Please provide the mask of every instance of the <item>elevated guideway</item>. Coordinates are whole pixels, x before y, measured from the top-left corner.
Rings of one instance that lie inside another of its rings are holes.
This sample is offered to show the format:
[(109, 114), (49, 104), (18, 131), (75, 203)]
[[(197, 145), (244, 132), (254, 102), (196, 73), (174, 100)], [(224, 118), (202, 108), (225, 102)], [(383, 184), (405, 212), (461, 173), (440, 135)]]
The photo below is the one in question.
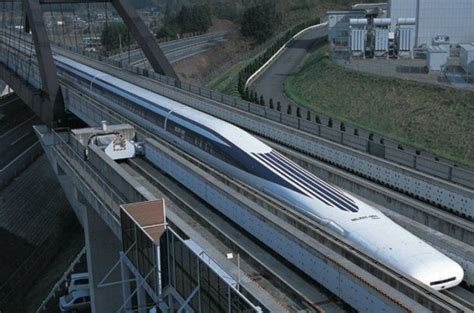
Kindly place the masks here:
[[(410, 198), (417, 198), (415, 194), (399, 193), (402, 189), (392, 188), (390, 174), (394, 175), (393, 180), (400, 186), (410, 178), (412, 183), (424, 192), (424, 196), (430, 195), (422, 187), (433, 190), (436, 186), (437, 191), (449, 194), (451, 200), (455, 199), (469, 209), (473, 207), (468, 205), (474, 196), (472, 190), (461, 186), (457, 186), (435, 178), (429, 178), (425, 174), (409, 171), (405, 168), (389, 163), (387, 168), (382, 167), (381, 161), (375, 157), (361, 154), (352, 149), (345, 151), (341, 146), (337, 146), (338, 151), (329, 149), (333, 144), (301, 132), (293, 130), (291, 127), (267, 120), (258, 114), (254, 114), (240, 110), (239, 108), (225, 105), (218, 101), (212, 100), (172, 87), (167, 84), (158, 84), (152, 80), (138, 76), (123, 70), (65, 52), (72, 58), (88, 65), (117, 76), (143, 87), (240, 126), (250, 130), (291, 151), (299, 151), (300, 156), (307, 155), (306, 160), (314, 159), (314, 155), (308, 155), (308, 150), (334, 157), (329, 158), (332, 166), (337, 165), (337, 160), (346, 158), (344, 164), (354, 165), (349, 172), (358, 176), (357, 183), (343, 184), (347, 189), (356, 192), (364, 191), (359, 195), (367, 197), (372, 193), (378, 194), (376, 202), (432, 228), (462, 241), (471, 242), (473, 232), (471, 226), (472, 222), (465, 221), (461, 218), (443, 211), (436, 207), (427, 206)], [(357, 164), (367, 165), (366, 170), (375, 174), (378, 180), (373, 183), (369, 176), (357, 174)], [(401, 204), (387, 204), (398, 198), (405, 199)], [(387, 180), (381, 181), (382, 173), (387, 175)], [(315, 158), (324, 163), (325, 158)], [(402, 180), (404, 174), (411, 175)], [(378, 190), (385, 190), (388, 192), (378, 193)], [(314, 171), (315, 167), (307, 167)], [(366, 159), (356, 159), (360, 156)], [(221, 100), (226, 101), (225, 95)], [(307, 143), (303, 149), (303, 143)], [(378, 182), (381, 186), (377, 187)], [(437, 193), (433, 191), (433, 195)]]
[(180, 88), (176, 88), (174, 80), (163, 77), (145, 71), (137, 73), (150, 75), (152, 79), (137, 76), (120, 69), (63, 51), (65, 55), (105, 72), (122, 77), (128, 81), (225, 120), (266, 138), (329, 164), (351, 172), (359, 176), (415, 198), (466, 218), (471, 218), (474, 210), (470, 204), (474, 199), (474, 193), (470, 187), (450, 182), (431, 175), (377, 157), (348, 146), (336, 143), (313, 134), (315, 129), (320, 135), (329, 130), (316, 123), (310, 123), (303, 119), (295, 119), (291, 117), (264, 107), (241, 101), (231, 97), (182, 83)]
[[(217, 208), (238, 208), (226, 198), (218, 195), (234, 193), (223, 187), (230, 185), (237, 186), (236, 191), (243, 191), (245, 196), (258, 203), (260, 207), (252, 207), (251, 211), (241, 206), (248, 203), (242, 204), (242, 194), (238, 192), (237, 201), (242, 211), (225, 212), (230, 215), (239, 212), (247, 214), (258, 214), (259, 219), (249, 218), (248, 221), (265, 221), (265, 227), (276, 227), (277, 231), (266, 228), (255, 229), (255, 225), (247, 224), (245, 229), (255, 236), (266, 241), (265, 244), (282, 253), (288, 252), (288, 247), (299, 247), (302, 256), (311, 251), (312, 262), (304, 262), (305, 257), (295, 260), (297, 253), (283, 256), (297, 264), (308, 275), (317, 281), (325, 283), (330, 290), (356, 308), (364, 309), (367, 304), (360, 301), (368, 296), (377, 301), (372, 304), (373, 308), (390, 307), (406, 310), (418, 309), (423, 312), (423, 307), (439, 311), (457, 311), (465, 309), (458, 303), (453, 303), (452, 299), (419, 285), (357, 251), (338, 238), (313, 224), (304, 226), (309, 222), (300, 217), (294, 217), (295, 213), (284, 205), (248, 189), (237, 182), (232, 182), (227, 179), (224, 186), (217, 185), (218, 189), (214, 192), (195, 189), (196, 193), (207, 198), (206, 201)], [(140, 119), (140, 112), (128, 113), (127, 117), (114, 115), (113, 104), (117, 105), (117, 99), (109, 98), (103, 94), (97, 94), (93, 86), (81, 86), (63, 76), (61, 82), (68, 109), (91, 125), (97, 125), (103, 118), (113, 123), (135, 121), (134, 126), (142, 132), (146, 131), (146, 124)], [(171, 147), (162, 148), (158, 145), (161, 149), (151, 150), (157, 156), (162, 156), (150, 161), (174, 174), (178, 173), (180, 181), (191, 190), (197, 186), (202, 186), (202, 178), (211, 179), (205, 184), (209, 188), (216, 185), (216, 181), (193, 167), (200, 163), (181, 160), (184, 156), (178, 154), (172, 157), (165, 155), (177, 152)], [(308, 264), (312, 266), (317, 263), (323, 268), (328, 268), (323, 277), (321, 272), (316, 273), (307, 268)], [(111, 229), (117, 229), (113, 217), (103, 217)], [(273, 238), (268, 238), (268, 234), (283, 236), (281, 241), (272, 243)], [(270, 209), (278, 218), (264, 213), (263, 209)], [(298, 229), (293, 229), (282, 223), (296, 223)], [(352, 261), (340, 261), (340, 257), (332, 249)], [(123, 71), (129, 80), (140, 78)], [(150, 89), (155, 88), (151, 82), (142, 79), (142, 83), (148, 84)], [(310, 232), (312, 238), (301, 233), (301, 229)], [(186, 103), (186, 95), (181, 93), (181, 102)], [(112, 195), (108, 193), (104, 201), (109, 202)], [(153, 141), (147, 140), (150, 146), (157, 148)], [(326, 248), (321, 248), (321, 244), (329, 244), (330, 249)], [(297, 240), (297, 245), (287, 240)], [(262, 235), (253, 231), (265, 231)], [(319, 242), (314, 242), (314, 238), (321, 238)], [(287, 243), (286, 248), (277, 245)], [(152, 133), (148, 138), (156, 139)], [(201, 170), (207, 166), (200, 164)], [(110, 67), (110, 71), (118, 70)], [(100, 101), (92, 101), (91, 97)], [(369, 272), (361, 271), (361, 267)], [(212, 175), (219, 176), (219, 172)], [(86, 63), (91, 60), (82, 60)], [(102, 188), (106, 185), (102, 182)]]
[[(84, 95), (80, 96), (79, 94), (75, 95), (71, 92), (69, 95), (69, 99), (70, 103), (77, 102), (77, 104), (73, 105), (71, 103), (70, 109), (90, 124), (98, 124), (100, 119), (105, 119), (109, 120), (113, 122), (131, 122), (128, 120), (123, 120), (123, 117), (110, 115), (112, 111), (106, 108), (101, 109), (103, 110), (97, 109), (101, 106), (97, 102), (96, 104), (86, 108), (85, 105), (85, 100)], [(187, 163), (186, 167), (182, 168), (171, 168), (170, 171), (175, 178), (179, 172), (184, 175), (190, 172), (190, 168), (192, 168), (191, 164), (195, 164), (196, 160), (191, 163)], [(222, 189), (220, 189), (219, 192), (211, 193), (209, 189), (207, 192), (197, 192), (200, 196), (207, 195), (217, 195), (223, 193)], [(154, 160), (176, 160), (180, 158), (176, 157), (171, 157), (165, 158), (164, 155)], [(190, 188), (192, 186), (187, 186), (185, 182), (193, 182), (188, 175), (188, 177), (183, 177), (182, 182), (186, 187)], [(146, 125), (146, 123), (141, 122), (133, 125), (138, 129), (143, 129), (143, 125)], [(255, 191), (249, 191), (245, 193), (246, 196), (255, 197), (256, 194)], [(224, 207), (235, 208), (235, 206), (232, 206), (229, 202), (222, 206), (220, 204), (219, 207)], [(252, 218), (249, 220), (262, 220), (263, 216), (259, 216), (258, 218)], [(353, 301), (358, 301), (359, 297), (349, 298)], [(308, 238), (307, 240), (301, 242), (297, 246), (302, 245), (302, 242), (306, 242), (312, 239)], [(305, 264), (320, 264), (314, 261)], [(204, 183), (200, 182), (197, 185), (202, 187)], [(280, 229), (288, 229), (287, 226), (281, 227)], [(286, 258), (290, 257), (295, 254), (293, 253), (289, 256), (285, 255)], [(415, 294), (419, 295), (421, 293), (417, 293), (409, 292), (413, 295)], [(338, 262), (335, 262), (338, 266), (342, 265)], [(452, 300), (446, 299), (444, 301), (450, 302)], [(152, 148), (148, 148), (147, 151), (154, 151), (150, 149)], [(207, 200), (212, 203), (212, 198)], [(325, 255), (330, 252), (326, 251), (323, 255)], [(242, 187), (239, 187), (238, 190), (243, 190)], [(237, 199), (241, 199), (241, 195), (239, 195)], [(313, 237), (318, 233), (312, 233)], [(259, 234), (260, 239), (264, 235)], [(282, 219), (279, 215), (277, 220)], [(270, 231), (269, 233), (275, 234), (275, 232)], [(106, 100), (102, 98), (102, 103)], [(353, 249), (352, 247), (348, 250), (352, 251)], [(392, 295), (393, 292), (386, 293)], [(355, 305), (349, 301), (348, 301), (351, 305)], [(389, 275), (390, 278), (391, 276), (393, 280), (393, 275)], [(325, 263), (321, 263), (321, 266), (323, 266)], [(309, 247), (305, 248), (306, 252)], [(299, 225), (299, 229), (301, 229), (301, 225)], [(431, 290), (427, 293), (431, 294)], [(375, 296), (371, 293), (371, 297)], [(283, 210), (288, 211), (288, 208)], [(347, 257), (346, 253), (343, 255)], [(379, 270), (373, 272), (377, 273)], [(370, 285), (372, 283), (366, 282)], [(218, 199), (222, 199), (220, 196)], [(263, 207), (267, 207), (264, 204)], [(292, 243), (291, 246), (295, 246)], [(340, 290), (336, 292), (342, 292)], [(381, 293), (385, 295), (385, 292)], [(112, 110), (113, 112), (117, 110)], [(187, 170), (182, 170), (185, 168)], [(295, 229), (296, 233), (298, 231)], [(277, 249), (280, 251), (282, 249)], [(338, 277), (337, 275), (333, 277)], [(343, 277), (339, 279), (344, 279)], [(343, 299), (346, 301), (348, 299)], [(140, 124), (141, 126), (137, 125)], [(74, 106), (77, 105), (77, 107)], [(330, 279), (333, 280), (333, 278)], [(165, 166), (167, 165), (162, 165)], [(330, 263), (333, 264), (335, 263)], [(402, 278), (405, 279), (407, 278)], [(362, 292), (364, 291), (359, 291)]]

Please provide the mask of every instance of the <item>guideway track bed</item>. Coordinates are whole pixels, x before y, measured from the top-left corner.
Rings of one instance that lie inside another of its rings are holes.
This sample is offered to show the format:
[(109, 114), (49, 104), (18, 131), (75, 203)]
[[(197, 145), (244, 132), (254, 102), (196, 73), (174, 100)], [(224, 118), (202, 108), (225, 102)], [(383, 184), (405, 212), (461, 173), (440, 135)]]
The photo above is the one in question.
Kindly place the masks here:
[[(308, 228), (308, 230), (314, 232), (312, 233), (317, 239), (323, 232), (326, 243), (329, 243), (343, 250), (347, 257), (352, 256), (357, 259), (362, 260), (367, 257), (358, 254), (354, 254), (354, 249), (348, 245), (341, 246), (340, 242), (335, 237), (320, 229), (315, 229), (318, 225), (311, 225), (311, 228), (307, 227), (303, 227), (304, 223), (299, 222), (292, 217), (295, 213), (291, 210), (285, 207), (284, 207), (282, 211), (278, 210), (282, 215), (277, 217), (280, 219), (284, 217), (297, 223), (303, 229)], [(418, 290), (415, 294), (424, 296), (432, 299), (434, 294), (436, 295), (436, 303), (444, 303), (443, 306), (447, 305), (452, 308), (447, 310), (449, 311), (454, 310), (451, 301), (438, 293), (434, 293), (431, 289), (423, 289), (426, 287), (421, 287), (417, 285), (414, 287), (409, 279), (400, 277), (401, 275), (397, 273), (393, 274), (394, 272), (386, 268), (380, 269), (378, 270), (373, 270), (374, 273), (381, 271), (387, 274), (386, 270), (391, 273), (387, 275), (400, 283), (400, 279), (402, 281), (404, 286), (410, 286), (409, 289), (414, 288), (422, 288), (422, 290)], [(140, 133), (147, 134), (147, 132), (143, 132), (143, 127), (136, 124), (127, 119), (122, 116), (114, 116), (118, 121), (127, 122), (135, 126)], [(234, 182), (239, 188), (239, 190), (245, 190), (248, 196), (255, 198), (259, 194), (245, 188), (241, 185)], [(99, 108), (102, 107), (102, 110), (108, 114), (116, 114), (115, 112), (95, 102), (95, 106)], [(364, 265), (371, 267), (375, 266), (376, 268), (382, 266), (376, 262), (365, 260), (361, 263), (368, 262)], [(169, 148), (172, 151), (176, 151), (177, 148), (163, 142), (161, 146)], [(263, 197), (266, 201), (261, 204), (263, 205), (274, 202), (273, 200)], [(191, 158), (193, 165), (199, 164), (199, 161)], [(201, 163), (200, 165), (209, 170), (213, 171)], [(148, 133), (152, 138), (156, 138), (155, 135)], [(298, 217), (304, 221), (306, 217)], [(454, 309), (455, 312), (460, 310), (458, 309)], [(82, 94), (82, 98), (86, 97)], [(228, 178), (226, 182), (230, 182)], [(217, 175), (220, 173), (213, 173)], [(186, 158), (190, 158), (188, 155)], [(456, 307), (455, 303), (454, 307)]]

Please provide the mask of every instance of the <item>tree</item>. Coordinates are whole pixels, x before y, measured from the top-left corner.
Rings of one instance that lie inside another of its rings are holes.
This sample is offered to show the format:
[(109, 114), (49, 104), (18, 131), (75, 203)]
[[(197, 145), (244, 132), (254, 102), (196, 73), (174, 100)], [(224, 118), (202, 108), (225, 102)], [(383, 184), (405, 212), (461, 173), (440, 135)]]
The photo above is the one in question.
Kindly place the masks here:
[(105, 51), (109, 51), (118, 49), (121, 44), (123, 48), (124, 47), (130, 45), (132, 40), (130, 33), (127, 28), (125, 24), (121, 23), (106, 23), (103, 29), (101, 37), (101, 43)]
[(244, 37), (250, 37), (255, 39), (258, 43), (262, 43), (272, 36), (276, 22), (276, 16), (275, 3), (272, 1), (265, 1), (249, 8), (245, 10), (242, 18), (241, 25), (241, 32)]
[(168, 37), (175, 37), (179, 34), (185, 34), (190, 33), (194, 34), (207, 32), (212, 25), (212, 17), (210, 7), (206, 4), (201, 5), (187, 6), (182, 6), (178, 14), (173, 15), (168, 5), (165, 12), (165, 16), (162, 29), (157, 34), (157, 38)]

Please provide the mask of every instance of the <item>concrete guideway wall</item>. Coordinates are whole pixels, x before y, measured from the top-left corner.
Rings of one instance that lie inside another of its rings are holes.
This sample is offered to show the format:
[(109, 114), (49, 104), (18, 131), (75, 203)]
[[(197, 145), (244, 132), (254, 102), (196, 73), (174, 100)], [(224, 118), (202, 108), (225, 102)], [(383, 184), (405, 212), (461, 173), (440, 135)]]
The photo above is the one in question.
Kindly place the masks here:
[[(303, 118), (308, 109), (297, 106), (296, 112), (300, 109), (302, 117), (298, 117), (293, 114), (287, 114), (214, 91), (182, 82), (178, 82), (171, 78), (136, 67), (121, 64), (111, 60), (83, 52), (83, 55), (99, 60), (103, 64), (99, 64), (92, 60), (76, 55), (68, 56), (114, 75), (122, 76), (127, 80), (155, 91), (159, 89), (159, 93), (166, 94), (166, 89), (170, 90), (169, 86), (191, 93), (194, 98), (204, 97), (219, 102), (207, 101), (211, 105), (224, 105), (249, 112), (256, 110), (263, 113), (253, 113), (264, 118), (282, 123), (283, 116), (290, 115), (299, 121), (284, 124), (296, 129), (308, 132), (323, 139), (332, 140), (343, 146), (361, 151), (365, 154), (372, 155), (393, 162), (395, 166), (402, 165), (412, 169), (415, 173), (431, 175), (467, 187), (474, 188), (474, 170), (455, 165), (451, 161), (439, 159), (435, 156), (423, 151), (419, 153), (415, 148), (384, 138), (380, 135), (371, 133), (365, 130), (356, 128), (348, 124), (332, 119), (333, 127), (326, 126), (330, 118), (313, 111), (309, 110), (312, 117), (319, 116), (321, 123), (317, 123)], [(148, 81), (130, 77), (126, 77), (120, 74), (121, 70), (112, 68), (106, 64), (122, 68), (141, 76), (145, 76), (164, 84), (159, 86)], [(340, 136), (325, 136), (325, 128), (333, 129), (329, 133), (338, 132)], [(192, 106), (193, 99), (188, 95), (188, 101), (184, 103)], [(304, 128), (311, 124), (316, 125), (308, 129)], [(434, 196), (430, 201), (437, 201)], [(445, 170), (438, 170), (441, 166)], [(238, 114), (245, 115), (244, 111)], [(341, 130), (343, 124), (345, 129)], [(372, 150), (371, 147), (378, 147)], [(412, 191), (405, 191), (411, 194)], [(458, 214), (463, 214), (460, 210)]]
[[(308, 122), (305, 118), (297, 117), (298, 122), (286, 123), (287, 126), (310, 133), (323, 139), (332, 140), (346, 148), (356, 149), (366, 154), (393, 162), (395, 166), (402, 165), (414, 170), (414, 172), (421, 175), (424, 173), (460, 185), (474, 188), (474, 173), (472, 169), (459, 166), (448, 160), (444, 160), (424, 151), (418, 151), (414, 148), (385, 138), (380, 135), (371, 133), (363, 129), (359, 129), (333, 119), (332, 131), (320, 131), (327, 127), (329, 118), (318, 113), (299, 106), (294, 112), (300, 110), (301, 116), (305, 117), (305, 112), (309, 112), (312, 118), (318, 115), (322, 123)], [(205, 97), (220, 102), (219, 105), (225, 104), (246, 111), (254, 110), (259, 105), (248, 102), (197, 86), (192, 85), (133, 66), (125, 65), (120, 62), (82, 51), (77, 51), (84, 56), (70, 54), (69, 50), (74, 50), (68, 46), (63, 49), (54, 48), (56, 53), (65, 54), (71, 58), (113, 74), (125, 77), (119, 68), (122, 68), (139, 75), (148, 77), (163, 84), (181, 89), (181, 92), (189, 92), (196, 96)], [(431, 195), (427, 198), (421, 194), (417, 194), (412, 190), (405, 190), (398, 186), (392, 188), (400, 189), (404, 192), (437, 204), (448, 209), (452, 209), (462, 215), (471, 216), (460, 208), (452, 208), (443, 203), (437, 203), (437, 195)], [(287, 115), (294, 116), (298, 113), (287, 114), (264, 107), (265, 114), (259, 114), (269, 120), (282, 122), (282, 116)], [(137, 85), (146, 85), (150, 83), (142, 79)], [(308, 123), (317, 124), (316, 127), (307, 128)], [(26, 81), (31, 81), (32, 77), (24, 77)], [(340, 136), (333, 136), (333, 132), (339, 132)], [(35, 69), (32, 73), (38, 73), (37, 68), (34, 64)], [(155, 83), (151, 89), (159, 88)], [(36, 81), (34, 78), (31, 84), (35, 85)], [(367, 178), (374, 179), (373, 175)], [(165, 89), (170, 87), (160, 86)], [(343, 125), (346, 130), (341, 130)], [(87, 55), (89, 59), (82, 57)], [(100, 64), (93, 60), (99, 60)], [(277, 120), (274, 116), (280, 116)], [(325, 137), (325, 133), (331, 134)], [(370, 149), (374, 146), (378, 149)], [(208, 101), (210, 105), (213, 101)], [(118, 68), (110, 67), (112, 65)]]
[[(99, 122), (97, 121), (104, 119), (110, 119), (111, 116), (107, 116), (108, 114), (100, 110), (92, 105), (84, 103), (80, 104), (81, 103), (77, 103), (73, 110), (74, 114), (75, 113), (74, 111), (79, 108), (78, 105), (80, 105), (84, 107), (84, 108), (79, 111), (83, 112), (87, 112), (92, 116), (93, 116), (91, 120), (96, 120), (96, 121), (92, 123), (98, 124)], [(176, 168), (175, 170), (169, 172), (174, 176), (172, 177), (176, 177), (177, 173), (178, 173)], [(184, 173), (189, 172), (189, 168), (185, 167), (180, 170)], [(209, 194), (209, 190), (207, 188), (205, 192), (206, 193), (202, 194), (207, 196)], [(130, 121), (126, 121), (122, 120), (118, 122), (128, 122)], [(171, 160), (175, 160), (177, 158), (171, 158)], [(346, 296), (345, 294), (341, 294), (341, 296)], [(201, 182), (198, 186), (203, 184)], [(149, 151), (151, 150), (147, 149), (145, 150)], [(241, 196), (237, 198), (241, 199)], [(219, 193), (215, 195), (219, 195)], [(388, 293), (391, 294), (393, 293)]]
[[(470, 204), (474, 199), (474, 194), (471, 189), (452, 184), (410, 168), (409, 163), (418, 168), (433, 169), (438, 173), (447, 171), (452, 180), (464, 181), (468, 185), (474, 186), (474, 174), (460, 167), (451, 166), (440, 161), (431, 160), (420, 155), (399, 149), (391, 141), (387, 141), (385, 146), (365, 138), (367, 134), (361, 131), (358, 136), (353, 134), (354, 130), (347, 126), (345, 131), (339, 131), (335, 121), (333, 127), (324, 126), (328, 122), (322, 118), (320, 124), (292, 116), (273, 110), (202, 88), (182, 83), (180, 89), (171, 88), (166, 85), (174, 86), (175, 82), (173, 79), (151, 73), (151, 77), (165, 84), (158, 85), (151, 81), (128, 75), (129, 77), (122, 75), (124, 79), (170, 98), (220, 118), (263, 136), (341, 168), (346, 169), (358, 175), (419, 199), (454, 212), (459, 215), (474, 218), (474, 209)], [(112, 68), (102, 63), (99, 68), (114, 75), (120, 75), (121, 70)], [(215, 101), (210, 101), (200, 96), (191, 95), (181, 90), (195, 92)], [(365, 152), (367, 151), (381, 155), (385, 160)], [(150, 75), (150, 73), (137, 69), (138, 74)], [(89, 66), (94, 66), (95, 61), (87, 60)], [(251, 110), (255, 113), (241, 112)], [(79, 60), (83, 57), (75, 56)], [(448, 176), (443, 178), (449, 180)]]
[[(458, 214), (474, 218), (474, 208), (471, 204), (474, 200), (474, 192), (468, 188), (460, 187), (398, 165), (378, 158), (321, 138), (318, 135), (348, 143), (352, 147), (363, 146), (363, 139), (332, 128), (320, 125), (280, 113), (274, 115), (279, 119), (275, 122), (264, 117), (268, 111), (262, 107), (258, 110), (253, 110), (254, 114), (238, 114), (235, 108), (224, 106), (197, 98), (165, 88), (160, 88), (160, 94), (220, 118), (272, 140), (280, 143), (341, 168), (348, 170), (359, 175), (415, 197), (424, 201), (441, 206)], [(432, 167), (439, 171), (441, 167), (427, 161), (418, 166)], [(304, 131), (312, 129), (317, 130), (317, 136)], [(451, 173), (469, 173), (460, 169)], [(401, 151), (397, 149), (385, 149), (386, 151)]]
[[(201, 176), (208, 176), (202, 172), (200, 175), (189, 170), (188, 166), (181, 164), (177, 158), (173, 158), (156, 148), (159, 144), (151, 139), (146, 141), (147, 159), (170, 175), (232, 220), (239, 221), (240, 226), (309, 275), (356, 309), (363, 311), (390, 311), (395, 312), (409, 310), (416, 307), (421, 311), (426, 310), (410, 299), (407, 303), (411, 303), (406, 307), (394, 299), (402, 295), (394, 289), (385, 295), (381, 292), (382, 284), (376, 279), (370, 279), (370, 284), (366, 281), (368, 273), (361, 273), (348, 261), (341, 260), (338, 255), (292, 227), (291, 232), (308, 240), (300, 241), (286, 235), (289, 226), (272, 219), (260, 208), (257, 213), (247, 207), (244, 200), (238, 201), (229, 196), (232, 192), (220, 190), (207, 181)], [(312, 246), (318, 246), (318, 251), (304, 243), (311, 242)], [(372, 299), (369, 304), (365, 299)], [(392, 295), (387, 298), (388, 294)], [(241, 197), (233, 195), (237, 198)]]

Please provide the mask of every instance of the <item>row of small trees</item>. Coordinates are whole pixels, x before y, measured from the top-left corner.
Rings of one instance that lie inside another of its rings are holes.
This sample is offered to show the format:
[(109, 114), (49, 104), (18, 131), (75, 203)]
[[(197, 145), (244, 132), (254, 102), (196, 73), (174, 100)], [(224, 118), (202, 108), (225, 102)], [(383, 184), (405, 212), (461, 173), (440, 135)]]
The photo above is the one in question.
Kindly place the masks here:
[(273, 44), (265, 50), (265, 52), (253, 60), (252, 62), (239, 72), (238, 81), (238, 91), (242, 98), (245, 100), (254, 102), (258, 103), (261, 101), (255, 101), (254, 97), (251, 97), (250, 91), (246, 90), (245, 85), (250, 76), (252, 75), (272, 57), (287, 41), (299, 32), (304, 29), (312, 25), (320, 23), (318, 19), (305, 22), (300, 24), (288, 31), (280, 38)]
[[(259, 96), (256, 91), (251, 91), (247, 88), (246, 88), (244, 100), (258, 104), (262, 106), (266, 106), (266, 101), (262, 95)], [(283, 111), (280, 101), (276, 101), (276, 105), (271, 97), (269, 100), (268, 107), (279, 112)], [(293, 107), (291, 104), (287, 104), (286, 112), (289, 116), (293, 114)], [(299, 118), (303, 118), (300, 107), (296, 107), (295, 115)], [(306, 113), (306, 119), (311, 122), (312, 119), (312, 114), (309, 110)], [(327, 127), (333, 127), (333, 122), (332, 118), (328, 118), (327, 123)], [(322, 124), (320, 117), (317, 115), (315, 115), (314, 121), (319, 124)], [(341, 122), (340, 125), (340, 130), (345, 131), (346, 129), (345, 124)], [(358, 131), (356, 128), (354, 131), (354, 135), (358, 135)]]

